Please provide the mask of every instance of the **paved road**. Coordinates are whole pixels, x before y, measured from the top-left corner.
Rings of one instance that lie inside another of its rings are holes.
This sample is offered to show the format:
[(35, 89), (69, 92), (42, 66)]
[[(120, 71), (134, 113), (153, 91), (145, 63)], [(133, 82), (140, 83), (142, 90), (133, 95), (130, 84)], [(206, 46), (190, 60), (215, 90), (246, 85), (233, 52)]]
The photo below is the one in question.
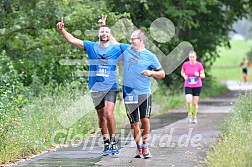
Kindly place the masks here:
[[(100, 155), (102, 148), (100, 134), (98, 134), (81, 143), (72, 144), (66, 148), (60, 148), (53, 152), (49, 152), (20, 164), (15, 166), (72, 166), (132, 166), (169, 166), (174, 167), (178, 166), (189, 167), (200, 165), (205, 166), (204, 161), (206, 153), (213, 141), (220, 133), (220, 126), (227, 115), (232, 109), (232, 107), (242, 92), (241, 84), (234, 82), (227, 82), (230, 91), (225, 94), (212, 98), (201, 100), (199, 105), (198, 124), (189, 124), (185, 122), (186, 112), (186, 108), (184, 107), (175, 109), (168, 113), (163, 115), (151, 118), (152, 130), (150, 134), (150, 150), (152, 154), (152, 158), (148, 159), (137, 159), (133, 158), (135, 151), (135, 145), (132, 137), (129, 132), (129, 126), (127, 125), (118, 130), (118, 134), (120, 134), (120, 155), (116, 156), (101, 157)], [(247, 86), (246, 90), (252, 88), (251, 84), (246, 84)]]

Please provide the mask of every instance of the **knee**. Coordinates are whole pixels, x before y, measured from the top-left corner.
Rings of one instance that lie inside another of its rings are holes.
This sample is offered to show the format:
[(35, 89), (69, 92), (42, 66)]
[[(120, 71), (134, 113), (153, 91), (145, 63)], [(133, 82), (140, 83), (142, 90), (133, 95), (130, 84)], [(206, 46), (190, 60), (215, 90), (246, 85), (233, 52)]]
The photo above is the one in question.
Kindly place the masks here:
[(113, 112), (108, 111), (106, 114), (107, 121), (108, 120), (113, 120), (114, 118)]
[(139, 127), (139, 126), (138, 122), (134, 122), (136, 123), (131, 123), (131, 129), (138, 129)]
[(149, 124), (150, 123), (148, 118), (142, 118), (141, 121), (142, 125), (144, 126)]
[(187, 105), (191, 105), (192, 104), (192, 100), (187, 100), (186, 103)]

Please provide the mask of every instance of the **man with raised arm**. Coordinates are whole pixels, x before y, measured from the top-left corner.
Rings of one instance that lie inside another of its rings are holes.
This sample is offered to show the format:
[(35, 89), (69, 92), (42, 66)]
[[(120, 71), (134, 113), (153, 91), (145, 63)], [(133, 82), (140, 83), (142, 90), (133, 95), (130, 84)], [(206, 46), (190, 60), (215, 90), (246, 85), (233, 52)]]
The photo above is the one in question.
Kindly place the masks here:
[(115, 140), (116, 124), (114, 116), (114, 109), (116, 101), (116, 97), (118, 92), (118, 86), (116, 74), (116, 63), (118, 58), (121, 54), (121, 49), (117, 46), (111, 43), (110, 42), (111, 32), (110, 28), (104, 25), (100, 26), (98, 34), (99, 42), (94, 42), (85, 40), (83, 41), (74, 37), (74, 36), (65, 30), (64, 25), (63, 18), (60, 22), (57, 23), (57, 28), (68, 42), (75, 46), (85, 50), (88, 55), (89, 75), (89, 79), (88, 83), (95, 108), (97, 112), (99, 123), (99, 127), (101, 128), (101, 132), (103, 136), (104, 142), (104, 150), (102, 151), (102, 155), (106, 156), (111, 154), (115, 155), (119, 154), (119, 150)]

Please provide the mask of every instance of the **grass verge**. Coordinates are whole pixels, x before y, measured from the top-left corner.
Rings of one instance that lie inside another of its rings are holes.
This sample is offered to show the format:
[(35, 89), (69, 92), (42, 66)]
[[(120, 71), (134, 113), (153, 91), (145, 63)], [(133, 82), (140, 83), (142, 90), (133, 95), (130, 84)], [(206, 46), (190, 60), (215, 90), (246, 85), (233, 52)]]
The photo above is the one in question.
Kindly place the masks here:
[(213, 167), (217, 167), (221, 166), (225, 167), (246, 166), (252, 166), (252, 134), (251, 136), (252, 130), (252, 103), (251, 105), (252, 97), (252, 92), (250, 91), (245, 95), (240, 97), (238, 102), (233, 109), (233, 111), (227, 119), (225, 119), (222, 130), (222, 136), (210, 150), (207, 156), (207, 165)]

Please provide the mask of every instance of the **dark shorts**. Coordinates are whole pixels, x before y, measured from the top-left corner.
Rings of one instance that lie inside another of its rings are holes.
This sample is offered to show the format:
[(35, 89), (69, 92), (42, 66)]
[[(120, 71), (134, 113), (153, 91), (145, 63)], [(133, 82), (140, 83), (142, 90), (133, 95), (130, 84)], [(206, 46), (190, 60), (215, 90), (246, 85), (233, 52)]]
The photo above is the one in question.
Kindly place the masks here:
[(130, 122), (130, 123), (139, 122), (139, 116), (140, 114), (140, 119), (144, 118), (148, 118), (150, 117), (151, 109), (151, 103), (152, 103), (151, 99), (151, 95), (145, 94), (141, 95), (138, 95), (138, 103), (136, 104), (125, 104), (125, 106), (128, 118)]
[(91, 92), (91, 96), (96, 110), (103, 108), (105, 105), (105, 101), (107, 101), (111, 102), (116, 103), (116, 98), (118, 91), (117, 89), (112, 89), (114, 90), (106, 91), (96, 91), (92, 90)]
[(243, 74), (247, 74), (247, 68), (243, 68), (242, 70)]
[(192, 94), (194, 96), (200, 96), (201, 91), (201, 87), (192, 88), (186, 87), (185, 88), (185, 94)]

